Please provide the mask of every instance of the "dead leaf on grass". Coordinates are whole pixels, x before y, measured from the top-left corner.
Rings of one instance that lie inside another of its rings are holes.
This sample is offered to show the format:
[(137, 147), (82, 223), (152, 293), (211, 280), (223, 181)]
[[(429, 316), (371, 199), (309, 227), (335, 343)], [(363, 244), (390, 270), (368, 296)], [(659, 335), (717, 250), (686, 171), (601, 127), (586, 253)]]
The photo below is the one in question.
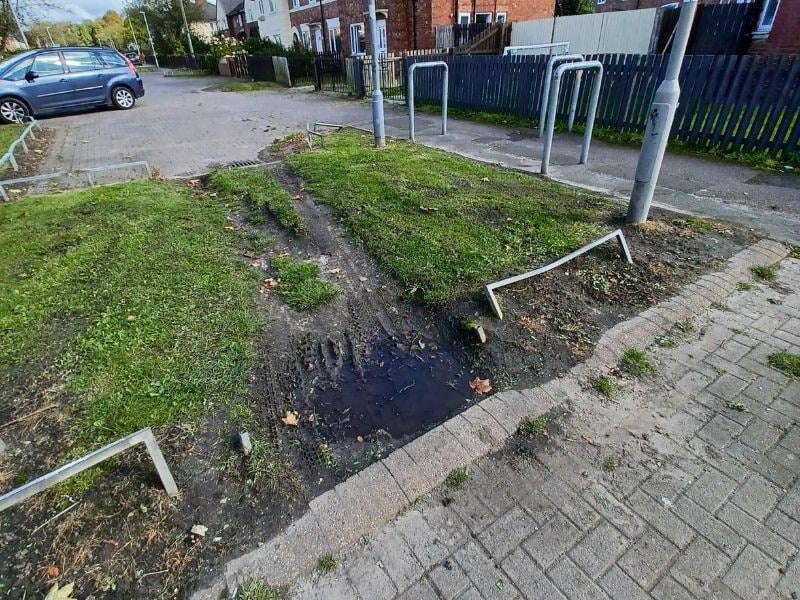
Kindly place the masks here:
[(299, 422), (299, 413), (295, 411), (287, 411), (285, 417), (281, 418), (281, 420), (285, 425), (290, 426), (298, 426)]
[(356, 441), (358, 443), (364, 443), (364, 439), (361, 435), (357, 436)]
[(483, 182), (488, 182), (490, 181), (489, 177), (484, 177), (480, 180)]
[(60, 573), (61, 573), (60, 569), (56, 566), (51, 565), (46, 568), (45, 573), (45, 577), (48, 579), (53, 579), (59, 577)]
[(333, 268), (328, 271), (328, 273), (333, 275), (337, 275), (341, 274), (342, 270), (341, 268)]
[(261, 294), (265, 295), (269, 293), (273, 289), (278, 286), (278, 282), (273, 278), (267, 278), (263, 283), (260, 290)]
[(261, 266), (261, 261), (259, 260), (253, 260), (255, 261), (251, 261), (250, 266), (256, 268), (260, 268)]
[(44, 600), (77, 600), (72, 595), (74, 587), (74, 583), (69, 583), (62, 588), (56, 583), (48, 592)]
[(469, 384), (475, 393), (480, 395), (488, 393), (492, 391), (492, 386), (489, 379), (481, 379), (477, 377), (471, 380)]
[(422, 205), (420, 205), (419, 209), (425, 212), (438, 212), (439, 209), (435, 207), (429, 207)]

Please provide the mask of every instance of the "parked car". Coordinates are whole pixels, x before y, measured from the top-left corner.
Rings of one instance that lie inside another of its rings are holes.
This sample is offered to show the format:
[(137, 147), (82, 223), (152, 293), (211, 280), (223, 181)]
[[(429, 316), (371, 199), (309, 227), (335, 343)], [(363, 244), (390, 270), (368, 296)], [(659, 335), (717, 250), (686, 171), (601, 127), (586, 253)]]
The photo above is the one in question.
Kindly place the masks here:
[(27, 117), (62, 112), (81, 107), (107, 105), (124, 110), (133, 108), (137, 99), (144, 95), (144, 86), (134, 66), (129, 59), (114, 49), (99, 47), (63, 47), (37, 49), (18, 54), (0, 63), (0, 121), (4, 123), (21, 122)]
[(144, 55), (134, 51), (130, 52), (125, 52), (124, 56), (129, 59), (134, 66), (144, 66)]

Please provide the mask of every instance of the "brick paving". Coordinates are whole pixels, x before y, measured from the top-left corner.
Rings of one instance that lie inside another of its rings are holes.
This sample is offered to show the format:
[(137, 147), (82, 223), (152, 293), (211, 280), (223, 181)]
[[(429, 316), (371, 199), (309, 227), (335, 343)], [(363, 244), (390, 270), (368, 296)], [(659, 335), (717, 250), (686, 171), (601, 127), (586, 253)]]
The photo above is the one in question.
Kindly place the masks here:
[[(774, 285), (756, 284), (749, 291), (735, 291), (692, 319), (692, 331), (667, 333), (679, 343), (673, 348), (664, 337), (646, 350), (659, 369), (659, 375), (645, 380), (618, 378), (622, 389), (608, 402), (595, 393), (588, 383), (608, 361), (591, 361), (582, 369), (583, 386), (568, 393), (566, 415), (552, 417), (559, 429), (533, 454), (506, 449), (471, 464), (472, 478), (464, 489), (438, 488), (424, 495), (402, 515), (336, 555), (340, 564), (333, 573), (304, 575), (288, 590), (291, 600), (326, 599), (480, 600), (496, 599), (657, 599), (712, 598), (745, 600), (800, 597), (800, 487), (800, 383), (769, 367), (766, 357), (780, 350), (800, 351), (800, 260), (784, 259)], [(728, 289), (738, 281), (723, 276), (719, 282)], [(681, 301), (671, 307), (681, 317)]]

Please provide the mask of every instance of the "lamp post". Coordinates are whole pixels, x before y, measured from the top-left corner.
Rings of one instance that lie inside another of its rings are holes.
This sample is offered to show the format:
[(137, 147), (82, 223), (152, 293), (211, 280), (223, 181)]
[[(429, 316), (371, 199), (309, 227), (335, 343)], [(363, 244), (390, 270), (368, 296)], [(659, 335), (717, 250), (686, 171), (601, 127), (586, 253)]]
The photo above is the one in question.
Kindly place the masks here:
[(378, 38), (376, 10), (375, 0), (369, 0), (368, 7), (369, 7), (370, 33), (373, 69), (373, 83), (372, 102), (373, 128), (376, 148), (385, 148), (385, 134), (384, 117), (383, 96), (380, 86), (380, 71), (378, 47), (379, 42)]
[(46, 31), (48, 35), (51, 47), (54, 47), (55, 45), (51, 32), (50, 27), (46, 27)]
[(147, 20), (146, 15), (144, 11), (138, 11), (142, 14), (149, 39), (151, 47), (153, 54), (156, 69), (160, 69), (156, 53), (154, 46), (153, 38)]
[(187, 22), (183, 0), (178, 0), (180, 7), (183, 22), (187, 37), (190, 53), (193, 60), (195, 59), (195, 55), (191, 38), (191, 33)]
[(678, 103), (680, 93), (679, 76), (697, 6), (697, 0), (683, 0), (664, 81), (658, 87), (651, 107), (635, 176), (635, 180), (627, 215), (627, 223), (644, 223), (647, 219)]

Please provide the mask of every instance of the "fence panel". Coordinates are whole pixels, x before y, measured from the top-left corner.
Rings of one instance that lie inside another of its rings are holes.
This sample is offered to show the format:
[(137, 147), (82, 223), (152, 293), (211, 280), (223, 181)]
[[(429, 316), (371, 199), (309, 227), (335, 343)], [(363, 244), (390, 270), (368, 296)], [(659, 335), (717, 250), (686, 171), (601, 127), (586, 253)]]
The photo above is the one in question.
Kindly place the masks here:
[(688, 52), (692, 54), (741, 54), (745, 52), (750, 40), (750, 34), (755, 28), (757, 20), (761, 10), (761, 2), (750, 2), (746, 3), (702, 5), (698, 6), (698, 13)]
[(347, 59), (342, 57), (323, 57), (319, 56), (314, 59), (315, 77), (316, 79), (315, 86), (318, 91), (327, 91), (343, 93), (350, 93), (351, 89), (348, 79)]
[(514, 22), (512, 26), (511, 39), (511, 45), (515, 46), (544, 44), (553, 42), (552, 37), (554, 18), (547, 18), (527, 21)]
[(315, 85), (314, 58), (310, 56), (286, 56), (291, 80), (292, 87)]
[[(686, 56), (680, 76), (682, 91), (670, 138), (695, 146), (729, 152), (768, 151), (775, 155), (798, 152), (800, 133), (800, 57), (714, 56)], [(449, 71), (449, 101), (451, 107), (471, 111), (505, 114), (537, 120), (547, 56), (477, 56), (447, 55), (438, 57), (448, 63)], [(619, 132), (643, 132), (647, 124), (650, 106), (656, 90), (663, 79), (668, 59), (667, 55), (604, 54), (587, 56), (604, 64), (604, 76), (595, 123)], [(439, 105), (441, 96), (441, 74), (432, 70), (424, 70), (417, 73), (415, 84), (415, 101), (419, 104)], [(584, 73), (575, 123), (585, 124), (589, 93), (594, 74)], [(565, 78), (557, 108), (557, 119), (567, 120), (570, 92), (575, 80), (574, 73)], [(403, 62), (401, 77), (412, 63), (427, 58), (407, 57)]]
[(247, 56), (247, 69), (250, 78), (257, 81), (276, 81), (274, 67), (274, 63), (271, 55), (258, 55), (256, 56)]

